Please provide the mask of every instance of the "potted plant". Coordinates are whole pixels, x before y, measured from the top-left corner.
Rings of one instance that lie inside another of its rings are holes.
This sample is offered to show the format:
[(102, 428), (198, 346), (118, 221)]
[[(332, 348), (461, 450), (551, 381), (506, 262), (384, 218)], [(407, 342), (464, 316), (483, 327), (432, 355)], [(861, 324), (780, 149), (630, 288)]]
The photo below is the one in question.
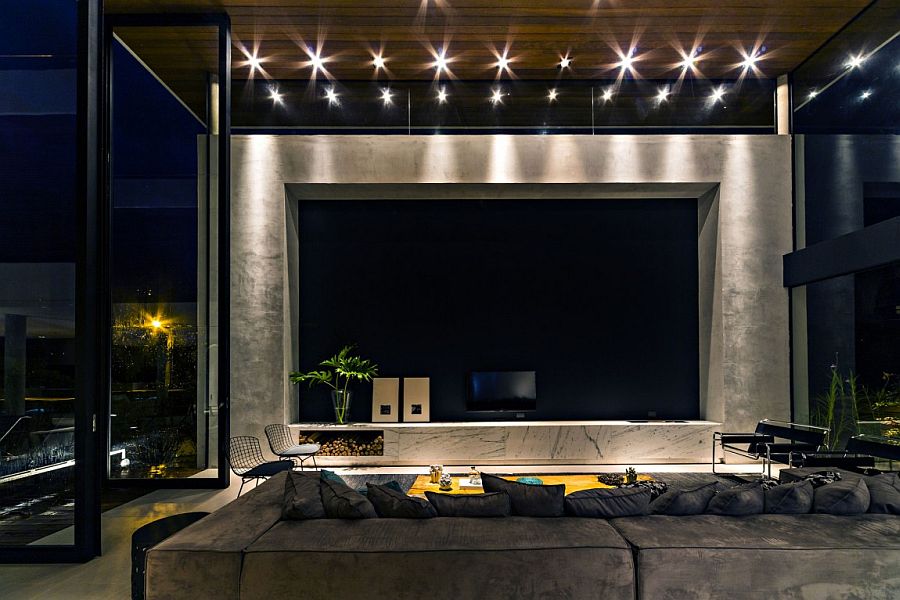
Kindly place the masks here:
[(378, 373), (378, 366), (369, 360), (350, 354), (356, 347), (352, 345), (346, 345), (335, 355), (318, 363), (324, 369), (310, 371), (306, 373), (294, 371), (289, 374), (291, 383), (309, 382), (310, 387), (316, 384), (323, 384), (332, 388), (330, 393), (335, 413), (336, 424), (344, 424), (348, 421), (352, 392), (348, 389), (351, 381), (371, 381)]

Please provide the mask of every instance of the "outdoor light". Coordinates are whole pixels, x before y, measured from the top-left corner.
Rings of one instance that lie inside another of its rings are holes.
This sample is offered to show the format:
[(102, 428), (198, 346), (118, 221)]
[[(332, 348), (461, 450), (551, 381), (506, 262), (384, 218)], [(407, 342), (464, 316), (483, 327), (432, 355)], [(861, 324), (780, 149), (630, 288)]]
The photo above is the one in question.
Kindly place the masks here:
[(384, 58), (380, 55), (376, 55), (373, 59), (373, 65), (376, 70), (384, 68), (385, 64), (385, 62)]
[(446, 103), (448, 95), (445, 90), (443, 87), (439, 89), (437, 96), (437, 100), (439, 104), (441, 104)]
[(548, 91), (548, 99), (551, 103), (557, 99), (558, 94), (555, 88)]
[(848, 60), (845, 65), (848, 69), (859, 68), (866, 58), (861, 54), (858, 55), (852, 55)]
[(502, 103), (502, 98), (503, 94), (500, 89), (494, 89), (491, 98), (491, 102), (494, 104)]
[(338, 104), (338, 96), (333, 87), (326, 90), (325, 95), (330, 104)]
[(565, 57), (561, 57), (561, 59), (559, 63), (559, 68), (564, 69), (568, 68), (571, 63), (571, 59), (567, 56), (563, 56)]
[(725, 93), (724, 87), (720, 86), (713, 90), (711, 97), (713, 103), (721, 101)]
[(814, 90), (810, 91), (808, 96), (810, 99), (814, 98), (818, 95), (818, 91)]
[(382, 90), (382, 94), (381, 98), (384, 104), (387, 105), (391, 103), (392, 101), (392, 94), (389, 88), (385, 88)]
[(151, 321), (151, 325), (154, 329), (158, 329), (162, 327), (162, 323), (160, 320), (156, 319), (152, 319)]
[(866, 90), (861, 93), (860, 99), (861, 97), (861, 100), (867, 100), (872, 94), (871, 90)]

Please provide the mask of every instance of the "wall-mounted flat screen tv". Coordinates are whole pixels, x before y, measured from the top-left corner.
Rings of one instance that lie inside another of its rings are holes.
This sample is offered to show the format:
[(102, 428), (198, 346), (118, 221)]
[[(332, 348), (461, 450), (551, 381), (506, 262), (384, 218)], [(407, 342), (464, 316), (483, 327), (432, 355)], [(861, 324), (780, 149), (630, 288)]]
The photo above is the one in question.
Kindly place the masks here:
[(469, 390), (467, 402), (467, 411), (474, 412), (519, 412), (534, 411), (536, 407), (536, 382), (535, 371), (496, 371), (492, 372), (471, 372), (469, 380)]

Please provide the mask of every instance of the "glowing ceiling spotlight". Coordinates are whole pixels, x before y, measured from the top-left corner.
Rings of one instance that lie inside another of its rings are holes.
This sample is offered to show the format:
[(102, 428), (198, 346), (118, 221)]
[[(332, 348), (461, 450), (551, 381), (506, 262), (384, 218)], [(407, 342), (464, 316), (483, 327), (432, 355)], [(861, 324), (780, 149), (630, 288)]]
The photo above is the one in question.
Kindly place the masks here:
[(602, 95), (602, 99), (604, 102), (608, 102), (612, 100), (613, 95), (613, 91), (612, 88), (606, 88), (603, 93)]
[(270, 90), (270, 98), (274, 104), (281, 104), (283, 99), (283, 94), (278, 92), (277, 88), (273, 87)]
[(566, 56), (562, 56), (558, 65), (560, 69), (566, 69), (570, 67), (572, 60), (567, 54)]
[(313, 75), (320, 71), (324, 73), (325, 71), (325, 64), (329, 59), (321, 56), (319, 49), (314, 52), (309, 49), (305, 49), (309, 59), (309, 64), (313, 69)]
[(382, 55), (374, 55), (372, 62), (373, 66), (376, 70), (383, 69), (385, 65), (385, 60)]
[(557, 99), (558, 95), (557, 91), (554, 87), (554, 89), (550, 89), (548, 92), (548, 100), (549, 102), (553, 102)]
[(335, 105), (339, 103), (339, 97), (334, 88), (333, 87), (326, 89), (325, 96), (328, 101), (330, 105)]
[(620, 54), (620, 60), (615, 66), (619, 67), (622, 74), (633, 70), (635, 48), (631, 48), (627, 54)]
[(763, 46), (757, 50), (747, 54), (743, 54), (744, 59), (738, 65), (745, 71), (755, 68), (758, 61), (759, 61), (766, 50), (766, 46)]
[(441, 87), (438, 91), (437, 96), (437, 100), (439, 104), (443, 104), (447, 102), (448, 95), (446, 92), (444, 87)]
[(665, 88), (660, 88), (656, 97), (657, 102), (660, 103), (666, 102), (668, 97), (671, 93), (668, 86), (664, 87)]
[(501, 89), (495, 88), (492, 93), (490, 100), (492, 104), (496, 105), (502, 103), (503, 94)]
[(384, 105), (388, 105), (392, 103), (392, 93), (389, 88), (383, 88), (381, 98), (384, 104)]
[(685, 71), (694, 69), (697, 61), (699, 60), (699, 55), (702, 50), (702, 45), (693, 50), (689, 53), (683, 55), (683, 60), (679, 64), (682, 68)]
[(446, 51), (442, 48), (435, 57), (435, 59), (432, 65), (438, 73), (444, 72), (448, 72), (448, 63), (449, 61), (446, 55)]
[(718, 87), (713, 89), (713, 91), (710, 97), (713, 104), (722, 100), (725, 94), (725, 90), (723, 86)]
[(251, 73), (261, 70), (261, 65), (262, 61), (255, 55), (248, 55), (246, 63), (250, 68)]
[(497, 61), (495, 65), (500, 73), (509, 69), (510, 60), (507, 57), (506, 51), (502, 56), (499, 56)]
[(861, 54), (856, 55), (851, 55), (845, 64), (845, 67), (849, 69), (859, 68), (865, 60), (867, 58)]

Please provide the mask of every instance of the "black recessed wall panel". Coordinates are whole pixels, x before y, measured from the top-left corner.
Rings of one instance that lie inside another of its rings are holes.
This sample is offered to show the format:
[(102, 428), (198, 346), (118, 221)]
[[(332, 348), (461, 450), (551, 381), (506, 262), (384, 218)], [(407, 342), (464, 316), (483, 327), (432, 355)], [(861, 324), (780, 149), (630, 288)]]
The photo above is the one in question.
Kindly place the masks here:
[[(520, 201), (300, 201), (300, 367), (307, 371), (346, 342), (358, 343), (360, 353), (378, 363), (383, 376), (429, 376), (431, 380), (431, 417), (433, 421), (474, 420), (512, 416), (466, 412), (467, 376), (473, 370), (533, 370), (537, 372), (537, 410), (526, 415), (528, 419), (698, 418), (698, 331), (697, 200), (581, 200), (547, 199)], [(301, 420), (332, 420), (333, 416), (326, 390), (301, 388)], [(357, 385), (351, 417), (358, 422), (371, 419), (371, 385)]]

